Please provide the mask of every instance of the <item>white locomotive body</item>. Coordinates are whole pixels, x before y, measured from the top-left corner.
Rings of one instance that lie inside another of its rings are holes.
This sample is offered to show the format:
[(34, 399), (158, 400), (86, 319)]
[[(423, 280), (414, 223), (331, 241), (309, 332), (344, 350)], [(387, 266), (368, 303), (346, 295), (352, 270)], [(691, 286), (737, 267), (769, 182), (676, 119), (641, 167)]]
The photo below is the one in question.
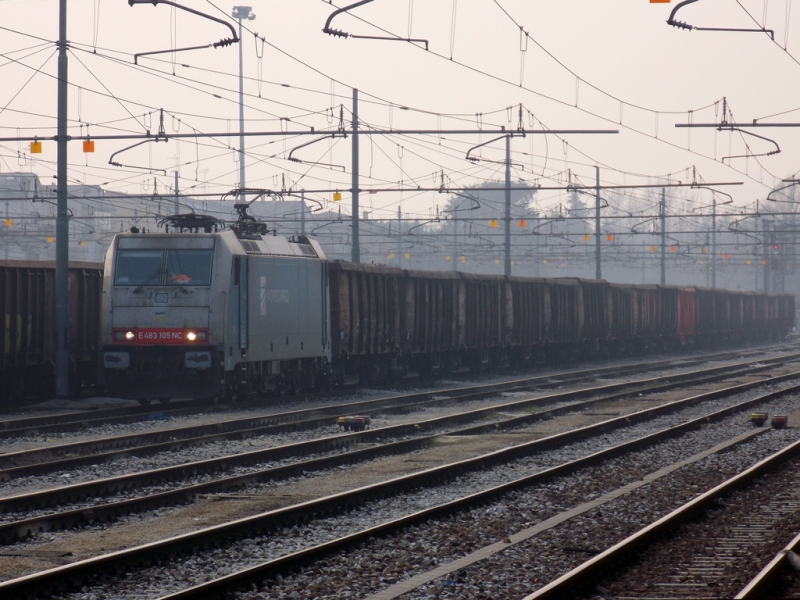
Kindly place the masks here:
[(125, 233), (116, 235), (105, 260), (102, 325), (102, 371), (109, 394), (146, 402), (154, 398), (229, 396), (258, 391), (292, 392), (322, 383), (330, 372), (329, 307), (328, 298), (327, 264), (319, 244), (301, 236), (295, 239), (227, 231), (209, 233)]

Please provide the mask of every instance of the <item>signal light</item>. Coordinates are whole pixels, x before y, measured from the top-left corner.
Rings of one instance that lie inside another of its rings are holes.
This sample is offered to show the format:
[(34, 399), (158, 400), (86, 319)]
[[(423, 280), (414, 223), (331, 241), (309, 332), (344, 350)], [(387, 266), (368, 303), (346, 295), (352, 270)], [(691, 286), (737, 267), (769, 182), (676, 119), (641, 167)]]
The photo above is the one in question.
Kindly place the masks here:
[(773, 254), (778, 254), (780, 250), (780, 244), (772, 244), (771, 249)]

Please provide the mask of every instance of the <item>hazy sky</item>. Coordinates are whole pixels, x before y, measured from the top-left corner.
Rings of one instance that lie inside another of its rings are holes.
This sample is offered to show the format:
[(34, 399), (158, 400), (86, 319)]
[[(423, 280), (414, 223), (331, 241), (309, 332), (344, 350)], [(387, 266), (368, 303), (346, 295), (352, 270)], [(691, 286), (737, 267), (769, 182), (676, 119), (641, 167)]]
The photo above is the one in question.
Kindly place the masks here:
[[(764, 33), (685, 31), (665, 23), (675, 4), (651, 4), (646, 0), (575, 1), (507, 0), (378, 0), (335, 18), (331, 26), (355, 35), (388, 35), (425, 39), (429, 44), (331, 37), (321, 30), (336, 5), (320, 0), (255, 0), (243, 39), (247, 131), (337, 130), (340, 105), (349, 128), (352, 87), (360, 89), (362, 128), (518, 128), (518, 104), (523, 104), (523, 126), (534, 129), (620, 129), (617, 135), (530, 136), (513, 140), (514, 179), (564, 186), (569, 180), (593, 185), (597, 164), (604, 184), (643, 184), (692, 179), (693, 168), (706, 182), (744, 182), (742, 186), (724, 188), (740, 207), (764, 198), (775, 182), (799, 171), (800, 129), (748, 130), (775, 141), (709, 129), (675, 129), (675, 123), (720, 122), (725, 96), (736, 122), (800, 122), (800, 9), (787, 0), (701, 0), (679, 10), (678, 19), (699, 27), (768, 28), (774, 31), (774, 42)], [(134, 66), (133, 53), (209, 44), (231, 35), (226, 26), (164, 5), (129, 6), (125, 0), (68, 0), (70, 133), (103, 134), (157, 132), (159, 109), (165, 109), (165, 132), (238, 132), (238, 45), (143, 57)], [(412, 189), (440, 185), (442, 171), (447, 185), (470, 185), (504, 177), (502, 164), (464, 160), (468, 148), (491, 139), (490, 133), (479, 136), (402, 136), (360, 137), (362, 188), (406, 188), (402, 191), (364, 194), (361, 206), (378, 216), (395, 214), (399, 203), (411, 215), (427, 215), (447, 200), (444, 195)], [(47, 138), (55, 134), (57, 0), (0, 0), (0, 136), (37, 135)], [(119, 162), (168, 172), (108, 166), (109, 156), (133, 142), (98, 141), (95, 154), (83, 155), (79, 141), (70, 143), (70, 178), (132, 193), (167, 190), (177, 165), (182, 190), (220, 194), (238, 185), (237, 136), (152, 144), (116, 156)], [(348, 210), (350, 179), (350, 139), (325, 139), (295, 153), (304, 163), (287, 161), (289, 151), (313, 138), (286, 136), (247, 139), (247, 186), (266, 188), (343, 189), (342, 210)], [(0, 142), (0, 172), (34, 170), (48, 183), (54, 173), (56, 150), (51, 140), (40, 155), (24, 157), (28, 144)], [(232, 4), (187, 0), (184, 5), (230, 22)], [(542, 191), (536, 196), (540, 207), (548, 208), (564, 199), (562, 193)], [(503, 160), (503, 141), (481, 150), (482, 159)], [(763, 154), (777, 148), (780, 154), (722, 160), (728, 155)], [(331, 193), (308, 193), (333, 207)]]

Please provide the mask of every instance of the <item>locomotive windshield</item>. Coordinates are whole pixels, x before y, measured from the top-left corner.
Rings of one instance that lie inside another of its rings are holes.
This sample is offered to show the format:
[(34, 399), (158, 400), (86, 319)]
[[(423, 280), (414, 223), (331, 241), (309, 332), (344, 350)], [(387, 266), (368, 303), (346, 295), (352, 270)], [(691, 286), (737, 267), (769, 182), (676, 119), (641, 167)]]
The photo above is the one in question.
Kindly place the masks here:
[(211, 267), (213, 250), (207, 249), (154, 250), (149, 249), (118, 249), (115, 279), (115, 285), (175, 285), (208, 286), (211, 282)]
[(198, 249), (183, 249), (179, 250), (166, 250), (166, 265), (165, 280), (166, 284), (187, 285), (211, 285), (211, 274), (212, 250)]

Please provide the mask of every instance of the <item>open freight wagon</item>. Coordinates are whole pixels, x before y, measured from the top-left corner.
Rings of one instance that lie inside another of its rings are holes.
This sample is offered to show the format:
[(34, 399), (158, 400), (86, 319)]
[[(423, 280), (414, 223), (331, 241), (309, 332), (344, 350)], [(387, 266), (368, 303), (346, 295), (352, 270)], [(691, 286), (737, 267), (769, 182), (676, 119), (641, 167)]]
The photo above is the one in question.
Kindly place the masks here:
[(387, 266), (361, 265), (338, 261), (330, 262), (332, 358), (342, 377), (359, 377), (368, 382), (394, 378), (414, 369), (424, 374), (437, 370), (444, 373), (465, 367), (476, 372), (503, 364), (520, 367), (544, 361), (629, 355), (674, 349), (686, 344), (709, 346), (780, 338), (792, 328), (794, 297), (787, 294), (757, 294), (672, 286), (611, 284), (602, 280), (521, 278), (451, 272), (409, 271)]
[[(0, 401), (4, 404), (11, 399), (50, 396), (54, 393), (56, 337), (54, 296), (55, 278), (55, 263), (47, 261), (0, 261), (0, 301), (3, 313), (3, 325), (0, 331)], [(69, 319), (68, 342), (71, 394), (77, 393), (84, 384), (92, 384), (96, 381), (99, 334), (99, 321), (103, 275), (102, 264), (73, 262), (69, 266)]]

